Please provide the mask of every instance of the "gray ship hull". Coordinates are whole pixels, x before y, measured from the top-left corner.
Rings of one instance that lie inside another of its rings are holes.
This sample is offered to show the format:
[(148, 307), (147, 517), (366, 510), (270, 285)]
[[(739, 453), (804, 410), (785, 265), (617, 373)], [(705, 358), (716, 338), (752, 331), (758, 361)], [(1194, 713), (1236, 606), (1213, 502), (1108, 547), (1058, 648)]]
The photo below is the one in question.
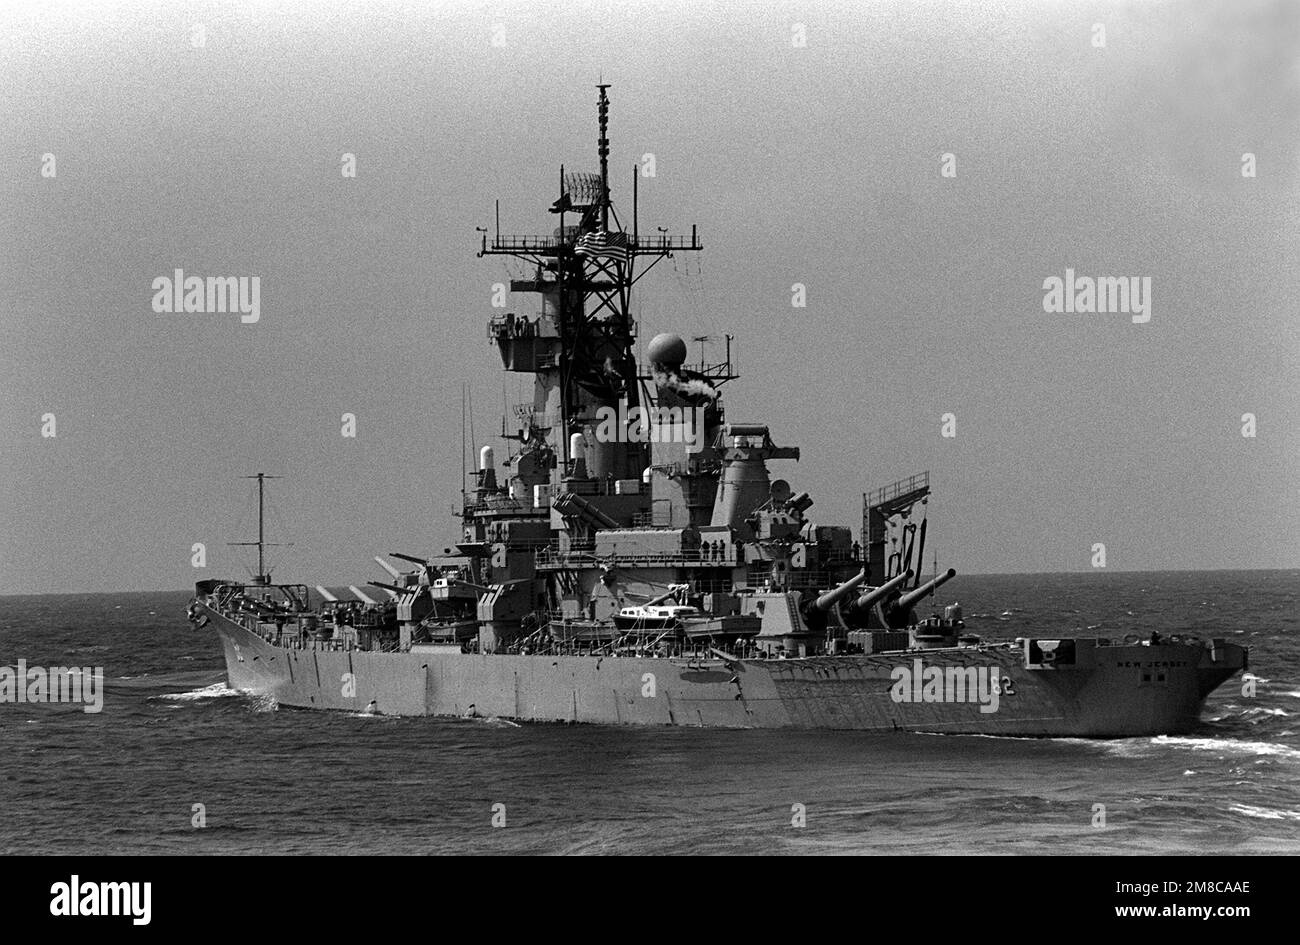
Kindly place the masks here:
[[(1067, 667), (1028, 667), (1023, 648), (1006, 645), (795, 659), (702, 660), (588, 656), (469, 654), (446, 648), (396, 653), (276, 645), (206, 605), (198, 606), (223, 643), (230, 687), (269, 696), (282, 706), (406, 716), (497, 717), (521, 721), (752, 728), (784, 728), (1100, 738), (1185, 733), (1197, 727), (1206, 695), (1246, 666), (1246, 650), (1233, 644), (1177, 643), (1114, 645), (1079, 638), (1077, 663)], [(923, 691), (919, 680), (922, 669), (960, 674), (973, 669), (999, 689), (995, 699), (988, 691)]]

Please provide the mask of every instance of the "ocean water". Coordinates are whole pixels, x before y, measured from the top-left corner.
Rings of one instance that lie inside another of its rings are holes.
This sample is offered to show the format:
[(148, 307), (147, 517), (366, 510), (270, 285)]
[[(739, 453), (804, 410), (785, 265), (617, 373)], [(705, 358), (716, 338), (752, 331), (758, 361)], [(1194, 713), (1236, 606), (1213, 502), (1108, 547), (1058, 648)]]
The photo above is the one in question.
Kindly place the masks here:
[[(103, 666), (106, 689), (103, 711), (92, 715), (70, 705), (0, 704), (0, 853), (787, 853), (1300, 853), (1300, 645), (1296, 638), (1300, 572), (1109, 573), (962, 577), (944, 590), (963, 604), (971, 629), (989, 639), (1072, 631), (1114, 637), (1153, 630), (1214, 635), (1249, 645), (1257, 692), (1244, 696), (1239, 677), (1212, 694), (1195, 735), (1103, 741), (513, 724), (502, 720), (398, 719), (289, 709), (227, 689), (216, 636), (189, 628), (184, 616), (188, 592), (0, 597), (0, 664)], [(806, 826), (791, 825), (801, 804)]]

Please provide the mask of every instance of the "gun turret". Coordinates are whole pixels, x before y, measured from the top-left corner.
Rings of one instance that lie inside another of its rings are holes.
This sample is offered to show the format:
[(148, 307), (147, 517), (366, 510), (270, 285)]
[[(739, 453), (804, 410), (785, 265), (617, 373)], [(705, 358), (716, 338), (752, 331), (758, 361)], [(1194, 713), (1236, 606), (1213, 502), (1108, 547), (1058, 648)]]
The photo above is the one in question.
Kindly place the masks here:
[(905, 585), (908, 580), (913, 576), (913, 572), (909, 570), (896, 576), (878, 587), (866, 591), (853, 603), (853, 609), (860, 611), (865, 611), (881, 600), (886, 598), (901, 586)]
[(817, 610), (825, 612), (850, 593), (866, 580), (868, 576), (865, 569), (843, 583), (819, 596), (814, 603)]
[(400, 595), (404, 595), (410, 593), (412, 589), (405, 587), (401, 587), (391, 584), (375, 581), (369, 581), (368, 584), (375, 586)]
[(956, 576), (956, 570), (950, 568), (947, 572), (922, 585), (914, 590), (903, 595), (896, 601), (894, 606), (901, 612), (909, 610), (919, 601)]

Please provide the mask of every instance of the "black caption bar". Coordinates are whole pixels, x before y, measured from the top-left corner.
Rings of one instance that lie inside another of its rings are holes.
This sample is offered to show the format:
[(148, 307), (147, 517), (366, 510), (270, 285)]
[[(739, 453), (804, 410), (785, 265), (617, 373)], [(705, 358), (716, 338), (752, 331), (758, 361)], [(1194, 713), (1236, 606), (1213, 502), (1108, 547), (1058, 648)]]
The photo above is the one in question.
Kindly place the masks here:
[[(492, 868), (469, 860), (403, 857), (32, 857), (8, 857), (0, 897), (8, 929), (51, 931), (75, 936), (110, 931), (129, 937), (207, 929), (233, 940), (291, 922), (295, 937), (309, 932), (375, 934), (377, 922), (388, 928), (459, 913), (472, 924), (476, 916), (500, 931), (503, 922), (530, 926), (533, 906), (554, 920), (570, 909), (583, 925), (606, 913), (615, 918), (627, 905), (629, 876), (620, 891), (608, 887), (608, 869), (583, 863), (549, 864), (541, 883), (518, 864)], [(729, 927), (788, 909), (793, 919), (806, 909), (886, 909), (896, 915), (923, 914), (930, 929), (967, 929), (973, 915), (953, 903), (983, 904), (1012, 929), (1018, 922), (1067, 921), (1070, 928), (1177, 927), (1193, 923), (1226, 932), (1290, 915), (1291, 904), (1285, 904), (1287, 859), (1267, 857), (1062, 857), (1004, 857), (862, 858), (822, 864), (811, 859), (775, 868), (768, 860), (728, 864), (726, 889), (760, 891), (776, 870), (805, 889), (807, 896), (731, 900), (725, 911)], [(693, 872), (705, 889), (717, 884), (717, 862), (675, 863), (656, 907), (671, 911), (690, 901), (689, 895), (675, 907), (672, 887), (691, 889)], [(656, 874), (654, 865), (633, 869), (648, 880)], [(510, 904), (504, 915), (490, 904), (495, 901)]]

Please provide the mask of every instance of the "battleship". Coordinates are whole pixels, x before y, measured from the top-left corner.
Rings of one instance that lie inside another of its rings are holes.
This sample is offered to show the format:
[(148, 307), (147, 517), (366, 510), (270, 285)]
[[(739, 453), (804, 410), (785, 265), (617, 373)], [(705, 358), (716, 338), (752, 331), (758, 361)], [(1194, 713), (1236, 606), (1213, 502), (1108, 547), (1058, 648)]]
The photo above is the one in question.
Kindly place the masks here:
[(1247, 649), (1223, 639), (1147, 633), (1116, 639), (1048, 633), (993, 642), (969, 631), (958, 603), (934, 608), (936, 592), (956, 576), (952, 568), (923, 579), (930, 474), (919, 473), (862, 494), (861, 526), (815, 524), (807, 515), (814, 500), (769, 468), (801, 456), (765, 423), (730, 419), (722, 389), (737, 378), (730, 349), (692, 361), (682, 336), (660, 332), (639, 352), (632, 289), (663, 260), (703, 250), (698, 233), (640, 232), (636, 167), (629, 214), (621, 219), (610, 197), (609, 86), (599, 85), (597, 99), (599, 170), (560, 173), (551, 235), (511, 235), (483, 229), (477, 254), (522, 260), (525, 278), (511, 278), (512, 298), (537, 297), (534, 310), (496, 314), (486, 330), (506, 372), (533, 376), (533, 399), (506, 412), (501, 463), (492, 444), (479, 447), (473, 472), (462, 471), (459, 538), (436, 554), (391, 553), (374, 557), (388, 578), (342, 592), (273, 582), (265, 564), (262, 504), (267, 476), (259, 474), (258, 568), (251, 581), (199, 580), (187, 617), (220, 637), (231, 688), (266, 695), (282, 706), (409, 716), (491, 717), (536, 722), (814, 729), (1101, 738), (1183, 733), (1198, 727), (1206, 695), (1247, 666)]

